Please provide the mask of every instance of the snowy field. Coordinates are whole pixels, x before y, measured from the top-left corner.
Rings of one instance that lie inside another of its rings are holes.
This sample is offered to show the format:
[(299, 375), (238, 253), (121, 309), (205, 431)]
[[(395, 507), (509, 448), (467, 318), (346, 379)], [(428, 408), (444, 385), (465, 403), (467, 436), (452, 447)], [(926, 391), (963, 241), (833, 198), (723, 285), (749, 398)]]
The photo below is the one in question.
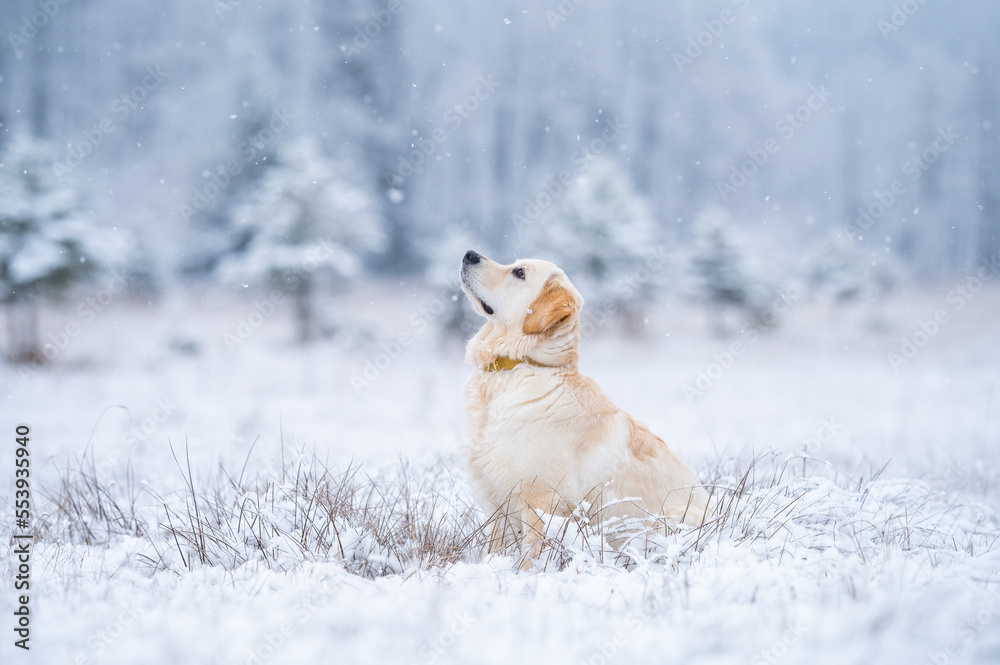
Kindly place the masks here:
[[(654, 536), (616, 557), (574, 524), (552, 524), (554, 543), (535, 572), (517, 572), (514, 557), (482, 558), (476, 528), (485, 517), (474, 510), (458, 453), (462, 422), (463, 343), (436, 333), (435, 292), (419, 285), (385, 283), (358, 291), (346, 305), (361, 323), (334, 340), (295, 347), (288, 303), (253, 317), (252, 333), (235, 345), (232, 339), (255, 305), (207, 295), (153, 303), (116, 301), (89, 323), (49, 310), (42, 319), (46, 335), (81, 325), (51, 366), (34, 375), (0, 364), (3, 434), (11, 439), (17, 422), (31, 425), (37, 541), (33, 562), (32, 650), (17, 663), (508, 663), (531, 657), (551, 663), (971, 663), (1000, 661), (1000, 350), (1000, 291), (992, 284), (957, 305), (948, 288), (911, 290), (874, 304), (793, 303), (774, 330), (727, 356), (739, 335), (721, 336), (705, 310), (682, 303), (662, 306), (637, 332), (625, 333), (616, 320), (601, 326), (583, 342), (582, 366), (618, 404), (646, 422), (710, 484), (725, 505), (724, 518), (699, 531)], [(903, 338), (926, 343), (894, 368), (887, 354), (902, 352)], [(11, 483), (4, 482), (0, 509), (12, 513)], [(14, 597), (0, 593), (0, 612), (10, 621)], [(13, 576), (12, 557), (5, 551), (0, 568), (5, 581)], [(1, 661), (13, 662), (9, 627)], [(937, 309), (946, 311), (947, 322), (929, 326)]]

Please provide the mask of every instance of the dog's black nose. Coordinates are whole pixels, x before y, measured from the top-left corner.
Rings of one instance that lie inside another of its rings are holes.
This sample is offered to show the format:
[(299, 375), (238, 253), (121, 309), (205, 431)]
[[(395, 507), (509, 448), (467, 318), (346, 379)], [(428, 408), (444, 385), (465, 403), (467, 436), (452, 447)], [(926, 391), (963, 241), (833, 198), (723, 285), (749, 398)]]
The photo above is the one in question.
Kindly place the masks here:
[(463, 264), (476, 264), (480, 263), (481, 257), (478, 253), (472, 250), (468, 250), (464, 256), (463, 260)]

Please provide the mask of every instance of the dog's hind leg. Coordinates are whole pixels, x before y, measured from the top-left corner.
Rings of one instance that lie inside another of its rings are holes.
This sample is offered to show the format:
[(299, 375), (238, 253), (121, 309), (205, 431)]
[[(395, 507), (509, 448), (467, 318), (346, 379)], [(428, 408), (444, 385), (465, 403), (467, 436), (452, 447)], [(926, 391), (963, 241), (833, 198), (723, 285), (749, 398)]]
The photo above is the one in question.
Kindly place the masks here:
[(536, 486), (528, 486), (522, 490), (521, 498), (524, 505), (522, 512), (522, 523), (524, 527), (524, 536), (523, 545), (528, 549), (521, 566), (521, 570), (530, 570), (533, 564), (540, 556), (546, 535), (546, 525), (540, 514), (569, 514), (559, 509), (564, 503), (555, 491), (541, 489)]
[(520, 542), (522, 537), (523, 527), (521, 516), (523, 506), (517, 495), (511, 494), (501, 501), (493, 499), (494, 510), (487, 523), (488, 527), (487, 554), (496, 554), (501, 553), (513, 544)]
[(534, 563), (540, 555), (544, 540), (544, 534), (545, 526), (544, 522), (535, 510), (529, 506), (524, 511), (524, 520), (525, 528), (523, 545), (527, 548), (527, 552), (521, 565), (521, 570), (526, 571), (531, 569)]
[(503, 513), (498, 511), (493, 517), (490, 525), (487, 543), (487, 554), (499, 554), (514, 542), (520, 541), (522, 528), (519, 519), (515, 516)]

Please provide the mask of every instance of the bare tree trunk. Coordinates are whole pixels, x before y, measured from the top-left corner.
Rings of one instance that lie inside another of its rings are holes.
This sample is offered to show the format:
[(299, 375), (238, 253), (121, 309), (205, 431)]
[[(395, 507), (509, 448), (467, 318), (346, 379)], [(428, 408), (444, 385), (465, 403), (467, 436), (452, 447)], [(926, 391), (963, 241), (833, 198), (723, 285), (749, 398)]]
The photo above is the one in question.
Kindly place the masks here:
[[(841, 123), (841, 144), (843, 148), (841, 154), (841, 185), (842, 189), (841, 202), (844, 217), (843, 221), (844, 225), (850, 225), (857, 219), (857, 209), (863, 204), (859, 194), (860, 188), (858, 184), (859, 178), (859, 156), (858, 143), (859, 133), (858, 122), (852, 112), (845, 110)], [(851, 238), (852, 242), (857, 238)]]
[(50, 41), (47, 29), (40, 29), (33, 45), (32, 63), (33, 71), (31, 89), (29, 102), (31, 126), (34, 136), (41, 138), (49, 137), (49, 84), (51, 55), (50, 48)]
[(7, 325), (7, 342), (5, 351), (5, 358), (12, 362), (19, 343), (16, 318), (14, 311), (14, 304), (9, 303), (5, 306)]
[(7, 359), (14, 363), (42, 363), (45, 359), (40, 346), (38, 330), (38, 306), (33, 300), (19, 303), (8, 303), (7, 308)]
[[(1000, 187), (996, 182), (1000, 174), (1000, 154), (995, 137), (996, 126), (993, 132), (980, 132), (978, 161), (979, 181), (979, 201), (980, 217), (978, 227), (977, 248), (980, 259), (990, 259), (1000, 254)], [(998, 69), (991, 63), (985, 60), (980, 62), (980, 71), (989, 73), (979, 87), (978, 110), (981, 123), (989, 120), (995, 116), (996, 87), (992, 80)]]
[(303, 278), (294, 293), (295, 307), (295, 316), (297, 332), (297, 339), (299, 343), (306, 343), (312, 339), (313, 327), (313, 309), (311, 299), (312, 283), (308, 278)]
[[(4, 147), (8, 132), (8, 128), (6, 125), (6, 111), (7, 113), (6, 103), (0, 103), (0, 150)], [(4, 77), (5, 71), (3, 66), (4, 60), (5, 50), (0, 50), (0, 77)]]

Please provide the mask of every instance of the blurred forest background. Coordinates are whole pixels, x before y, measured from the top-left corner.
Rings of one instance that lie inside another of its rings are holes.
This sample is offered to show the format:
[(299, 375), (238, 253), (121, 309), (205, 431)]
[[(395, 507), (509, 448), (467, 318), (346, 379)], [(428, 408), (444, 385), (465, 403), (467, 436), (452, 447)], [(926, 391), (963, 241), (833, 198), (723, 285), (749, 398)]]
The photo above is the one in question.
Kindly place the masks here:
[(983, 0), (952, 4), (929, 2), (684, 1), (489, 3), (395, 0), (257, 2), (249, 0), (179, 0), (168, 4), (119, 0), (5, 0), (0, 11), (0, 300), (10, 305), (7, 356), (27, 360), (38, 354), (35, 306), (98, 274), (121, 275), (125, 288), (154, 295), (217, 284), (228, 288), (280, 286), (295, 298), (300, 338), (314, 335), (313, 299), (342, 292), (373, 276), (453, 283), (461, 253), (471, 246), (502, 261), (534, 255), (559, 261), (592, 302), (632, 304), (678, 295), (759, 309), (796, 283), (822, 298), (875, 297), (906, 282), (942, 283), (973, 274), (979, 262), (1000, 252), (1000, 5)]

